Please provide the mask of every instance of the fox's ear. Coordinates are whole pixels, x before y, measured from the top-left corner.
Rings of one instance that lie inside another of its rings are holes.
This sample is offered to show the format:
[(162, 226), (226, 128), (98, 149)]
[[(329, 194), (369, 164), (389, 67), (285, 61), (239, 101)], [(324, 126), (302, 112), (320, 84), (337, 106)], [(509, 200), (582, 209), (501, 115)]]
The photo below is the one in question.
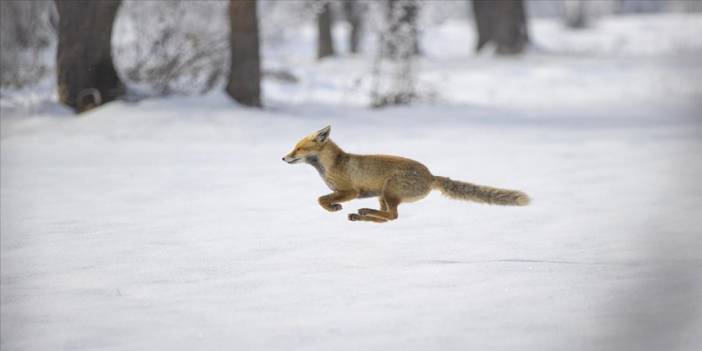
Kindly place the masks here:
[(329, 137), (331, 128), (331, 126), (328, 126), (324, 128), (315, 133), (314, 140), (319, 143), (323, 143), (326, 142)]

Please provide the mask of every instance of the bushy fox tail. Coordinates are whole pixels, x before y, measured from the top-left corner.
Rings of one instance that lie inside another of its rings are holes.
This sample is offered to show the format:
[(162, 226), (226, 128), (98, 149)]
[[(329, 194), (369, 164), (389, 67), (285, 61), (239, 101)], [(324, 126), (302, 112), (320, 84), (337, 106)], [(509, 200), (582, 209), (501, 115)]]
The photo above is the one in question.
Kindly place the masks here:
[(435, 176), (434, 179), (433, 188), (440, 190), (442, 194), (450, 198), (467, 201), (471, 201), (490, 204), (501, 205), (508, 205), (525, 206), (529, 204), (530, 198), (524, 193), (519, 191), (495, 188), (486, 186), (482, 186), (464, 182), (452, 180), (446, 177)]

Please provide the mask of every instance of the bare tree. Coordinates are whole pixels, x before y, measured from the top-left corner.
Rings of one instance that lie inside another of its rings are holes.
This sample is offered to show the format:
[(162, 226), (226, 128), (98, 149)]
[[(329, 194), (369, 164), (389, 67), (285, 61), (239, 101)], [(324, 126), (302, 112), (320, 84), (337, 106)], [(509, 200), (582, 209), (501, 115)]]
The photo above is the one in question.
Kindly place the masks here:
[(386, 22), (380, 33), (380, 41), (379, 50), (373, 65), (373, 80), (371, 92), (371, 103), (373, 107), (408, 104), (417, 99), (416, 86), (417, 75), (416, 70), (416, 56), (418, 49), (418, 42), (416, 24), (417, 17), (419, 10), (417, 0), (386, 0)]
[(350, 27), (348, 41), (349, 39), (349, 51), (354, 54), (359, 52), (360, 37), (363, 23), (362, 18), (365, 8), (364, 4), (360, 4), (358, 0), (345, 0), (343, 3), (343, 10), (345, 18)]
[(57, 79), (59, 100), (66, 105), (72, 107), (78, 112), (82, 112), (113, 100), (124, 93), (124, 86), (114, 69), (111, 51), (111, 42), (113, 23), (121, 0), (92, 1), (88, 0), (56, 0), (56, 6), (59, 15), (57, 59)]
[[(386, 35), (389, 37), (384, 40), (386, 47), (384, 51), (389, 58), (398, 58), (402, 59), (404, 57), (397, 57), (405, 54), (416, 55), (420, 52), (419, 46), (417, 22), (418, 12), (417, 0), (386, 0), (387, 7), (386, 16), (389, 26)], [(410, 51), (400, 50), (397, 42), (409, 40)]]
[(321, 0), (323, 1), (317, 15), (318, 38), (317, 57), (319, 59), (335, 55), (332, 33), (332, 15), (330, 1)]
[(526, 47), (528, 42), (527, 25), (526, 17), (523, 0), (501, 0), (497, 1), (487, 0), (473, 0), (472, 2), (478, 34), (478, 42), (476, 47), (476, 51), (480, 51), (487, 43), (495, 43), (497, 54), (507, 55), (520, 54)]
[(242, 104), (250, 106), (261, 106), (260, 89), (261, 72), (260, 67), (259, 40), (257, 10), (257, 0), (229, 0), (229, 15), (231, 31), (230, 37), (231, 53), (231, 61), (229, 79), (226, 90), (233, 99)]

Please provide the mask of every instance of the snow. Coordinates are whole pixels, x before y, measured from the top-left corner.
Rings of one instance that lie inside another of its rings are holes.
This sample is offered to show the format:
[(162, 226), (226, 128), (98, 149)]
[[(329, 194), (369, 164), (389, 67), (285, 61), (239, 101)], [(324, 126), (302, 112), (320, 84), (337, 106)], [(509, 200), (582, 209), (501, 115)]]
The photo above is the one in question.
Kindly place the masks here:
[[(337, 350), (455, 350), (478, 349), (521, 350), (698, 350), (701, 345), (702, 268), (702, 158), (701, 87), (695, 80), (702, 72), (702, 16), (670, 14), (604, 19), (587, 32), (565, 34), (552, 20), (535, 19), (532, 34), (537, 46), (522, 59), (501, 59), (470, 54), (472, 33), (468, 24), (452, 21), (427, 29), (423, 36), (428, 56), (419, 61), (421, 89), (434, 97), (415, 106), (368, 110), (369, 57), (345, 57), (316, 64), (310, 46), (315, 33), (304, 27), (298, 45), (282, 46), (267, 67), (290, 67), (302, 81), (297, 85), (265, 81), (266, 110), (239, 107), (221, 93), (112, 103), (77, 118), (53, 103), (18, 102), (21, 97), (3, 94), (1, 127), (1, 337), (3, 350), (95, 349), (108, 350), (170, 349)], [(400, 205), (398, 221), (384, 224), (348, 222), (345, 214), (377, 204), (373, 198), (345, 203), (340, 213), (327, 213), (315, 200), (329, 191), (311, 166), (286, 164), (280, 160), (299, 138), (328, 124), (332, 125), (331, 138), (349, 152), (398, 154), (421, 161), (436, 175), (528, 192), (534, 202), (525, 208), (491, 206), (453, 201), (434, 193), (419, 203)], [(655, 52), (646, 48), (650, 39), (677, 38)], [(626, 38), (627, 45), (610, 45), (617, 38)]]

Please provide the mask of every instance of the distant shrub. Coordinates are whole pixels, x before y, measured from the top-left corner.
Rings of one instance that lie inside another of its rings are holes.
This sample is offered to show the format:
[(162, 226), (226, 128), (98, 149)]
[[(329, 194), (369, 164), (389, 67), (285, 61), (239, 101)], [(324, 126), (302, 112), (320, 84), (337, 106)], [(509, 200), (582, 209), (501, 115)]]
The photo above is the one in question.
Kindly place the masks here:
[(35, 84), (53, 72), (54, 62), (53, 55), (56, 43), (55, 26), (57, 22), (57, 15), (53, 2), (48, 0), (40, 1), (2, 0), (0, 6), (0, 88), (21, 88)]
[(113, 47), (115, 65), (125, 81), (153, 93), (165, 95), (175, 93), (203, 93), (212, 89), (220, 83), (225, 76), (228, 65), (228, 42), (229, 28), (227, 20), (227, 1), (144, 1), (130, 0), (124, 1), (116, 22), (113, 34)]

